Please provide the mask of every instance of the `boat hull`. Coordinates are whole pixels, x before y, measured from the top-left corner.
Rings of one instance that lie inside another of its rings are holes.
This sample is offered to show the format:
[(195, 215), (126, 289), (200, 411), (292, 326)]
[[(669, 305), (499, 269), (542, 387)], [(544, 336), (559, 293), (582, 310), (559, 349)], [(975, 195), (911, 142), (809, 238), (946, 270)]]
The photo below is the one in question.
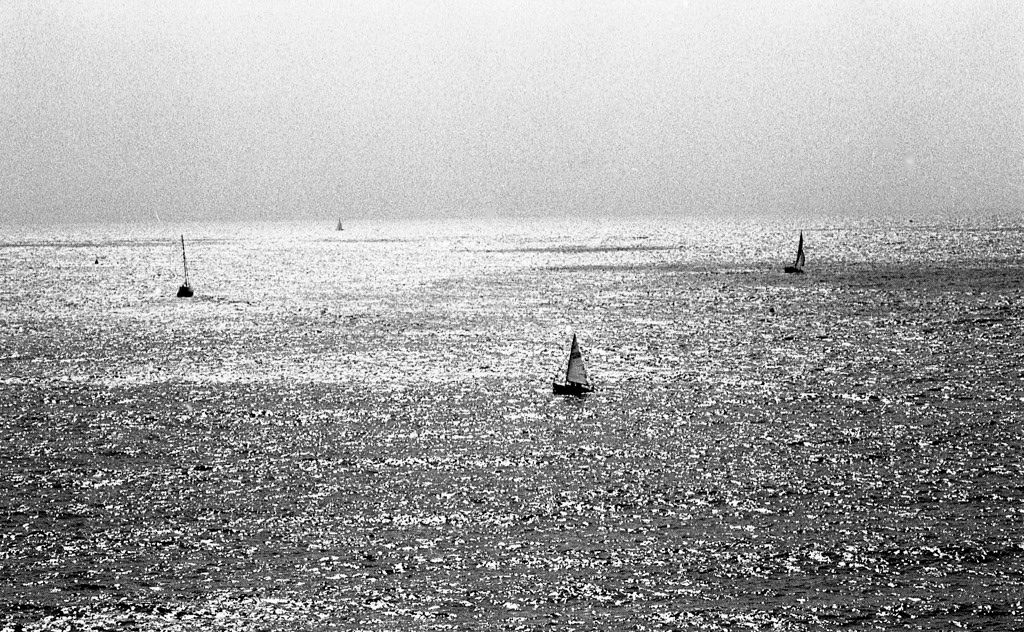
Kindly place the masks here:
[(786, 273), (790, 273), (801, 274), (804, 272), (801, 268), (794, 266), (785, 266), (784, 271)]
[(565, 383), (553, 382), (552, 387), (554, 394), (581, 396), (591, 393), (595, 390), (592, 385), (588, 385), (569, 382)]
[(182, 298), (192, 297), (194, 293), (192, 289), (189, 285), (183, 285), (179, 287), (176, 296)]

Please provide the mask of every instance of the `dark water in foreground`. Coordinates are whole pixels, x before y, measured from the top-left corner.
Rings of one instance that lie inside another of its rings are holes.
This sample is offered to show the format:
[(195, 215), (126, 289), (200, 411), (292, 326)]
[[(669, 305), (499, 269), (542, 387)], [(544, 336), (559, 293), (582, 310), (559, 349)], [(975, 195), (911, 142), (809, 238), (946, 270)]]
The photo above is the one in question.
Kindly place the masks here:
[[(0, 311), (0, 629), (276, 630), (395, 629), (1013, 630), (1024, 627), (1024, 483), (1022, 468), (1024, 234), (1020, 224), (821, 227), (807, 231), (808, 273), (800, 277), (779, 272), (796, 245), (793, 231), (749, 224), (664, 226), (650, 223), (349, 226), (194, 227), (195, 299), (174, 299), (178, 278), (168, 262), (172, 231), (136, 229), (125, 235), (99, 226), (64, 236), (27, 231), (0, 241), (9, 292)], [(550, 395), (550, 381), (566, 349), (570, 327), (579, 332), (599, 393), (582, 401)]]

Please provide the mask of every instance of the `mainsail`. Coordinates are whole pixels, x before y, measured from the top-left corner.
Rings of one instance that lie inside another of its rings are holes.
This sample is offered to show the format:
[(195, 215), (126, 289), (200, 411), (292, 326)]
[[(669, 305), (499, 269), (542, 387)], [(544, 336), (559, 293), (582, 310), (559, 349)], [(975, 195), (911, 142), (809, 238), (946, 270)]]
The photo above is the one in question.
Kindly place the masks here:
[(570, 351), (568, 365), (566, 375), (566, 383), (589, 384), (589, 380), (583, 356), (575, 334), (574, 333)]
[(572, 340), (564, 382), (553, 381), (552, 387), (555, 394), (582, 396), (595, 391), (594, 385), (590, 381), (579, 343), (574, 332)]
[(799, 237), (797, 254), (795, 264), (796, 267), (801, 268), (804, 266), (805, 261), (805, 257), (803, 247), (803, 241), (802, 230)]

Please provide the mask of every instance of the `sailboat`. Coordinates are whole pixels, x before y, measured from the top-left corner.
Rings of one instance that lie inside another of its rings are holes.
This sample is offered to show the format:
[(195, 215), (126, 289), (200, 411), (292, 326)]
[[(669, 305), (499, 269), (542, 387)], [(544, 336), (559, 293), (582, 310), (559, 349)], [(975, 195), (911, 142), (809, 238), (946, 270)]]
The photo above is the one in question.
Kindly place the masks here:
[(339, 219), (337, 223), (336, 231), (342, 231), (344, 230), (343, 225), (341, 219)]
[(183, 235), (181, 237), (181, 245), (182, 259), (184, 271), (184, 283), (179, 288), (176, 295), (177, 297), (182, 298), (192, 297), (194, 293), (189, 281), (187, 262), (185, 254), (185, 247)]
[(564, 382), (553, 381), (553, 394), (560, 394), (581, 396), (594, 391), (594, 385), (590, 382), (585, 364), (576, 334), (574, 332), (572, 340)]
[(797, 253), (795, 261), (793, 265), (784, 266), (784, 273), (796, 273), (798, 274), (803, 273), (803, 268), (805, 261), (805, 257), (803, 249), (803, 241), (802, 230), (799, 237)]

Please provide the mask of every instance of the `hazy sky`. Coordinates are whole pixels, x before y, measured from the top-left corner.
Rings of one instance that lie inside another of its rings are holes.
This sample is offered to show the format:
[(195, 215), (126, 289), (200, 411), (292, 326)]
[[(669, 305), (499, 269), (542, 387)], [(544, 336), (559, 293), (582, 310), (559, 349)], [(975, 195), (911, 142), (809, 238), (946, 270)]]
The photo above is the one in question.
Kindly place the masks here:
[(8, 0), (0, 4), (0, 219), (368, 217), (417, 214), (694, 213), (884, 214), (909, 211), (1021, 211), (1024, 202), (1024, 3), (935, 1), (737, 2), (582, 2), (258, 1), (141, 2)]

